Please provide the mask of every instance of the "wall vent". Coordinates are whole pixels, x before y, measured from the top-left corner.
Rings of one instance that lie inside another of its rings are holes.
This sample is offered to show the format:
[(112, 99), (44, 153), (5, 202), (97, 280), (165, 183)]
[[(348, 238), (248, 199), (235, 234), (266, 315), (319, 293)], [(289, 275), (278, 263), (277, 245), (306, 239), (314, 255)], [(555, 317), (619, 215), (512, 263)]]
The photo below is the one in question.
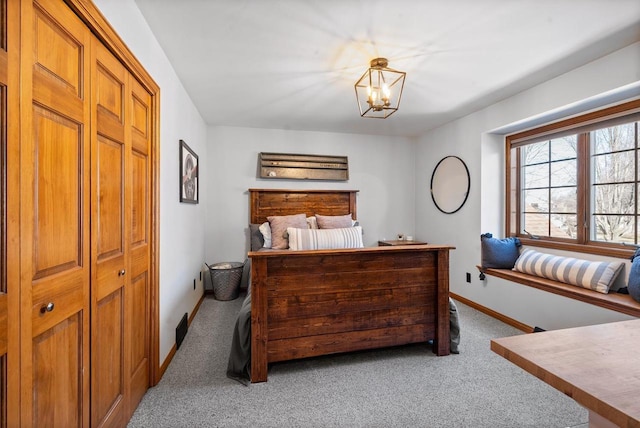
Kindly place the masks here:
[(185, 313), (180, 322), (176, 328), (176, 349), (179, 349), (187, 333), (188, 329), (188, 315), (189, 314)]

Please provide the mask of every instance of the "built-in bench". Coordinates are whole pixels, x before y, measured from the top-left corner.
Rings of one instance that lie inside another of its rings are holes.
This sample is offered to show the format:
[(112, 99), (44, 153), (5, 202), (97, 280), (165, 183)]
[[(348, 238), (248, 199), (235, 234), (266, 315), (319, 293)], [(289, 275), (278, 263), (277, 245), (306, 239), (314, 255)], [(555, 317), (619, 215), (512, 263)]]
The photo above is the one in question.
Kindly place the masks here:
[(564, 283), (544, 278), (507, 269), (482, 268), (478, 265), (478, 269), (486, 275), (497, 277), (556, 294), (588, 303), (636, 317), (640, 317), (640, 303), (635, 301), (630, 295), (613, 292), (606, 294)]

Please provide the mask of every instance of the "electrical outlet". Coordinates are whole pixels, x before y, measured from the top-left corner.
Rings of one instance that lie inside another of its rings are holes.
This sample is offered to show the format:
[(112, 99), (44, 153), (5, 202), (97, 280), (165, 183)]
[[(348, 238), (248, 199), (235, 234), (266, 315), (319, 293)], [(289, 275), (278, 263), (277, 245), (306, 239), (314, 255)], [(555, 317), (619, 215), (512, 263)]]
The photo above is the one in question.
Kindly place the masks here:
[(200, 281), (202, 281), (202, 271), (200, 271), (199, 276)]
[(468, 271), (466, 274), (466, 281), (467, 283), (471, 283), (471, 275)]
[(193, 284), (193, 288), (195, 291), (196, 287), (196, 280), (194, 277)]

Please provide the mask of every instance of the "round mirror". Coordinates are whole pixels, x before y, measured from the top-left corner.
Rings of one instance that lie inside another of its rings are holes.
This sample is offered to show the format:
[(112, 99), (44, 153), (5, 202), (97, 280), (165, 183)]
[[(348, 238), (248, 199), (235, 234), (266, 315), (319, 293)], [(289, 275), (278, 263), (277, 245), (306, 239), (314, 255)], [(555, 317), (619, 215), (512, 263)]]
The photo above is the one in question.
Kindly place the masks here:
[(468, 169), (463, 160), (456, 156), (447, 156), (438, 162), (433, 172), (431, 179), (431, 193), (434, 203), (439, 210), (446, 214), (451, 214), (456, 212), (462, 208), (468, 197), (470, 186), (470, 177)]

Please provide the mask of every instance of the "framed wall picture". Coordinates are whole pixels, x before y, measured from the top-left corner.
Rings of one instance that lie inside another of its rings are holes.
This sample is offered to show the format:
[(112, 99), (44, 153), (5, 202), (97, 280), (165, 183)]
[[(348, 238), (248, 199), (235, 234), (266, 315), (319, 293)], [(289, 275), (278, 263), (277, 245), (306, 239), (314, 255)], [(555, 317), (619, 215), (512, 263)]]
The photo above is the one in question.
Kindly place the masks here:
[(187, 145), (185, 141), (180, 140), (180, 202), (197, 204), (199, 199), (199, 184), (198, 180), (199, 160), (198, 155)]

